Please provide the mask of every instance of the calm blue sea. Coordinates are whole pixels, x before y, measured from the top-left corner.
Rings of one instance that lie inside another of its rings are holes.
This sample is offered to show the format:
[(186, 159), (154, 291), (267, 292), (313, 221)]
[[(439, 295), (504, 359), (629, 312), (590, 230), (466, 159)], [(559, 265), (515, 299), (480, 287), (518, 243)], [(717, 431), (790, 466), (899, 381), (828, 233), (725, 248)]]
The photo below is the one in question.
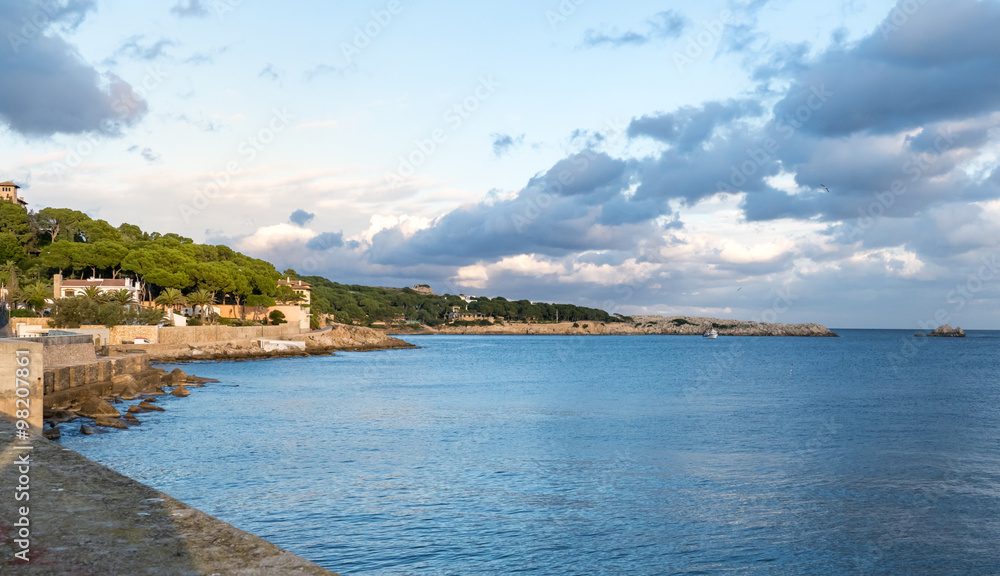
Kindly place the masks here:
[(83, 437), (64, 424), (63, 445), (346, 576), (381, 575), (787, 574), (1000, 574), (1000, 332), (972, 332), (967, 339), (914, 339), (909, 331), (842, 331), (841, 338), (558, 337), (446, 336), (404, 338), (422, 348), (299, 359), (182, 365), (184, 371), (222, 380), (183, 399), (163, 398), (167, 412), (143, 415), (140, 428)]

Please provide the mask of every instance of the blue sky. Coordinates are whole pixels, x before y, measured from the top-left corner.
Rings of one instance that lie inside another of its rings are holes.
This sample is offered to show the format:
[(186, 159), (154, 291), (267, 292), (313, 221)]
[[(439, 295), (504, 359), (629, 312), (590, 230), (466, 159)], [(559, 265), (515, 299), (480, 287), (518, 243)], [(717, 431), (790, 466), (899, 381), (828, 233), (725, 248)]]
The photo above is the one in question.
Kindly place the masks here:
[(969, 328), (998, 328), (1000, 209), (1000, 38), (1000, 4), (997, 0), (800, 2), (774, 0), (682, 2), (517, 1), (468, 3), (218, 0), (142, 3), (113, 0), (12, 1), (0, 7), (0, 65), (9, 89), (0, 98), (0, 177), (20, 183), (32, 209), (69, 206), (108, 220), (225, 244), (288, 268), (349, 283), (403, 286), (426, 282), (443, 292), (574, 302), (624, 313), (694, 314), (847, 327), (914, 327), (945, 322)]

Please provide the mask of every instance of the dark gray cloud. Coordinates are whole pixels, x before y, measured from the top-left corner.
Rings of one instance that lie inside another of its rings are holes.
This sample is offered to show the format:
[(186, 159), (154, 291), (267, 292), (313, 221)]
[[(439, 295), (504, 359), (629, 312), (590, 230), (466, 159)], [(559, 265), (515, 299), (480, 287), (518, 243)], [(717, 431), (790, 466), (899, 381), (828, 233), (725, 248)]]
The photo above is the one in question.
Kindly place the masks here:
[(301, 209), (297, 209), (291, 214), (290, 219), (291, 222), (299, 226), (305, 226), (314, 219), (315, 215), (306, 211)]
[(313, 251), (324, 251), (345, 246), (342, 232), (335, 233), (327, 232), (319, 235), (309, 240), (306, 244), (306, 249)]
[(176, 16), (183, 18), (188, 17), (202, 18), (208, 15), (208, 11), (199, 0), (188, 0), (179, 2), (171, 8), (170, 12)]
[[(1000, 1), (928, 0), (899, 27), (876, 30), (858, 42), (837, 42), (816, 55), (804, 44), (777, 47), (756, 71), (759, 83), (753, 98), (715, 102), (637, 117), (627, 126), (630, 139), (652, 139), (661, 145), (655, 153), (639, 159), (620, 159), (598, 151), (606, 140), (581, 131), (570, 140), (585, 151), (566, 157), (533, 178), (512, 198), (492, 197), (441, 216), (430, 227), (409, 236), (396, 227), (376, 234), (367, 257), (373, 266), (412, 266), (420, 263), (447, 268), (487, 262), (522, 253), (557, 259), (578, 258), (582, 253), (630, 254), (661, 263), (651, 247), (668, 241), (672, 229), (684, 227), (671, 205), (678, 202), (689, 207), (719, 194), (742, 194), (742, 217), (749, 222), (789, 219), (831, 223), (826, 232), (833, 245), (802, 247), (744, 264), (711, 260), (712, 272), (726, 278), (791, 272), (797, 257), (854, 266), (857, 278), (868, 279), (879, 273), (917, 274), (912, 255), (941, 270), (953, 266), (953, 261), (995, 247), (1000, 230), (995, 214), (971, 203), (1000, 198), (1000, 168), (986, 160), (1000, 138), (1000, 39), (991, 32), (1000, 28)], [(858, 246), (867, 251), (889, 250), (895, 255), (876, 254), (857, 260)], [(681, 271), (672, 271), (672, 281), (686, 281)], [(753, 2), (748, 8), (760, 9), (765, 2)], [(810, 279), (812, 290), (823, 288)]]
[(519, 147), (523, 142), (525, 137), (524, 133), (515, 137), (508, 134), (495, 133), (491, 135), (493, 152), (496, 157), (501, 157), (509, 153), (514, 148)]
[(764, 107), (758, 101), (745, 99), (722, 102), (710, 102), (698, 107), (686, 107), (672, 113), (651, 115), (634, 119), (628, 126), (627, 133), (630, 137), (646, 136), (673, 145), (682, 152), (691, 152), (701, 147), (710, 138), (717, 127), (728, 126), (738, 120), (764, 115)]
[[(7, 85), (17, 88), (0, 92), (0, 121), (6, 122), (13, 130), (29, 136), (46, 136), (58, 133), (102, 132), (115, 135), (124, 126), (134, 124), (147, 113), (147, 104), (133, 89), (129, 83), (112, 74), (102, 74), (81, 60), (76, 50), (57, 33), (60, 26), (64, 29), (76, 27), (94, 6), (93, 2), (71, 1), (62, 3), (36, 2), (7, 2), (0, 5), (0, 36), (6, 40), (0, 43), (0, 74)], [(44, 23), (40, 28), (31, 22)]]
[[(886, 134), (917, 128), (928, 123), (976, 117), (1000, 107), (1000, 34), (995, 33), (1000, 25), (1000, 2), (975, 0), (927, 1), (908, 17), (902, 11), (906, 0), (900, 0), (900, 4), (871, 35), (849, 48), (834, 47), (811, 62), (796, 62), (787, 96), (776, 105), (775, 114), (780, 117), (794, 116), (813, 96), (815, 89), (824, 87), (836, 94), (804, 124), (803, 130), (822, 136), (842, 136), (863, 131)], [(906, 20), (901, 20), (894, 14), (904, 14)]]
[(645, 30), (641, 31), (630, 30), (623, 32), (615, 30), (604, 32), (592, 29), (585, 31), (583, 43), (585, 47), (598, 47), (607, 46), (614, 47), (643, 45), (656, 40), (675, 39), (681, 35), (688, 25), (688, 20), (678, 12), (672, 10), (668, 10), (656, 14), (645, 22)]

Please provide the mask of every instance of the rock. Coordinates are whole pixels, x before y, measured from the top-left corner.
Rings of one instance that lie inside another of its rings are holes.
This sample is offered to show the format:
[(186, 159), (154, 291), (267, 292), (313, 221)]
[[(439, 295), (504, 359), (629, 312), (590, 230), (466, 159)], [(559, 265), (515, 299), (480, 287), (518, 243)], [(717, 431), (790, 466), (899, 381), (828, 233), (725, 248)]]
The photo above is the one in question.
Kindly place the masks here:
[(140, 420), (137, 418), (133, 412), (127, 412), (123, 418), (123, 421), (127, 424), (141, 424)]
[(960, 327), (954, 328), (947, 324), (937, 328), (926, 336), (933, 337), (965, 337), (966, 335)]
[(128, 408), (127, 414), (132, 414), (146, 412), (137, 405), (133, 405)]
[(220, 381), (216, 379), (199, 377), (198, 376), (188, 375), (186, 381), (188, 383), (219, 383)]
[(136, 399), (140, 394), (137, 387), (134, 383), (127, 386), (121, 393), (119, 397), (123, 400), (130, 401)]
[(170, 394), (173, 396), (181, 397), (185, 397), (190, 396), (189, 390), (183, 385), (178, 385)]
[(70, 422), (79, 418), (79, 415), (71, 411), (63, 409), (55, 410), (50, 410), (46, 409), (43, 413), (43, 418), (53, 426), (61, 423)]
[(149, 402), (153, 403), (157, 402), (156, 398), (150, 397), (146, 397), (142, 400), (145, 402)]
[(80, 432), (85, 435), (91, 435), (99, 432), (98, 431), (98, 430), (90, 426), (86, 425), (81, 425)]
[(152, 387), (145, 390), (144, 393), (145, 394), (153, 396), (161, 396), (166, 394), (162, 388), (158, 386)]
[(43, 430), (43, 436), (48, 439), (52, 440), (57, 439), (61, 437), (61, 433), (59, 427), (54, 427)]
[(95, 425), (104, 427), (108, 427), (122, 429), (127, 429), (127, 425), (121, 420), (117, 418), (99, 417), (95, 421)]
[(141, 409), (147, 411), (165, 411), (165, 409), (156, 405), (143, 401), (137, 406)]
[(85, 401), (77, 412), (81, 416), (88, 418), (106, 417), (115, 418), (119, 418), (122, 414), (102, 398), (94, 397)]
[(168, 374), (164, 375), (163, 378), (164, 383), (176, 383), (185, 382), (188, 378), (187, 374), (182, 371), (178, 368), (176, 368)]
[(126, 374), (122, 375), (118, 375), (111, 378), (112, 388), (112, 393), (118, 394), (130, 387), (134, 389), (138, 389), (138, 385), (134, 377), (130, 374)]

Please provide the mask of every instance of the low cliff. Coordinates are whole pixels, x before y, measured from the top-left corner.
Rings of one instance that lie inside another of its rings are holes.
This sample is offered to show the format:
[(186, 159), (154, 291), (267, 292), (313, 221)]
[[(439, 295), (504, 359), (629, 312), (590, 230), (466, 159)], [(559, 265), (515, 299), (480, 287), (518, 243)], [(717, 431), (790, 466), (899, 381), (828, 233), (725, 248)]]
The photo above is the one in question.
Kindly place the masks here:
[(442, 326), (436, 329), (428, 329), (418, 333), (436, 334), (529, 335), (700, 335), (713, 328), (722, 336), (787, 336), (810, 337), (833, 337), (838, 336), (825, 327), (816, 323), (798, 324), (764, 323), (749, 321), (687, 316), (675, 316), (669, 317), (645, 315), (632, 317), (632, 322), (607, 323), (582, 321), (577, 323), (569, 322), (539, 324), (533, 323), (513, 323), (491, 326)]

